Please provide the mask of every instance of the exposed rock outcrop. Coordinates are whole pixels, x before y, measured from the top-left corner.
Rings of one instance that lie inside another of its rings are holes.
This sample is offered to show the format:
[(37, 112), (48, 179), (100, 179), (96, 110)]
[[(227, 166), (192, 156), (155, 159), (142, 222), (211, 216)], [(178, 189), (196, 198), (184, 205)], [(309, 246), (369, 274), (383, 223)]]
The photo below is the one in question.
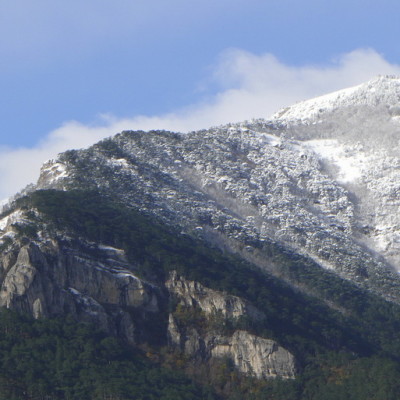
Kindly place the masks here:
[(226, 356), (232, 359), (239, 370), (248, 375), (253, 375), (259, 378), (264, 378), (279, 377), (284, 379), (295, 378), (295, 360), (293, 355), (285, 349), (278, 345), (275, 341), (252, 335), (245, 331), (237, 331), (230, 337), (208, 338), (207, 345), (211, 352), (211, 357), (222, 357)]
[(215, 359), (227, 358), (231, 360), (237, 369), (241, 372), (249, 376), (253, 376), (259, 378), (275, 378), (290, 379), (295, 377), (296, 371), (296, 365), (294, 356), (288, 351), (282, 347), (278, 345), (275, 341), (259, 337), (242, 330), (237, 330), (230, 336), (220, 335), (214, 332), (210, 332), (203, 336), (194, 328), (188, 330), (185, 334), (181, 333), (174, 317), (170, 314), (168, 332), (170, 345), (183, 352), (187, 355), (198, 361), (205, 362)]
[(199, 307), (206, 315), (219, 314), (225, 318), (230, 319), (237, 319), (240, 317), (247, 316), (254, 320), (259, 320), (265, 318), (264, 314), (249, 302), (235, 296), (225, 294), (205, 287), (198, 282), (188, 280), (183, 277), (178, 275), (177, 272), (173, 271), (166, 282), (166, 286), (171, 294), (172, 294), (178, 299), (179, 303), (186, 307)]
[[(205, 362), (215, 359), (229, 358), (239, 371), (247, 375), (259, 378), (270, 378), (279, 377), (283, 379), (294, 378), (296, 370), (294, 356), (274, 341), (253, 335), (243, 330), (236, 330), (231, 336), (223, 335), (212, 329), (200, 330), (195, 327), (186, 327), (180, 328), (178, 322), (172, 314), (169, 314), (168, 337), (170, 346), (180, 351), (198, 361)], [(225, 294), (208, 288), (195, 281), (190, 281), (174, 272), (172, 272), (166, 285), (172, 295), (178, 300), (179, 304), (187, 309), (200, 310), (208, 317), (218, 315), (226, 319), (236, 320), (240, 317), (246, 316), (254, 320), (265, 318), (264, 314), (248, 302), (238, 297)]]
[(11, 249), (1, 255), (0, 263), (2, 267), (0, 293), (0, 306), (31, 314), (36, 318), (70, 314), (75, 315), (77, 319), (93, 322), (99, 327), (111, 333), (120, 335), (133, 343), (140, 332), (130, 311), (135, 311), (135, 315), (159, 312), (159, 292), (156, 287), (136, 277), (131, 270), (132, 266), (127, 263), (119, 249), (97, 247), (81, 242), (78, 247), (69, 241), (49, 240), (38, 243), (30, 242), (24, 244), (16, 240)]
[[(82, 238), (72, 239), (64, 232), (53, 232), (51, 228), (40, 231), (40, 237), (29, 239), (17, 232), (31, 223), (23, 211), (16, 213), (7, 223), (3, 223), (0, 239), (4, 247), (0, 257), (0, 306), (27, 313), (39, 318), (70, 314), (80, 321), (87, 321), (110, 333), (126, 339), (131, 343), (145, 342), (155, 333), (147, 330), (145, 320), (150, 316), (162, 320), (166, 314), (165, 305), (169, 297), (158, 287), (139, 278), (134, 274), (135, 266), (129, 263), (123, 250), (86, 241)], [(160, 334), (172, 349), (178, 350), (202, 363), (221, 358), (230, 358), (239, 372), (259, 378), (269, 378), (273, 377), (292, 378), (295, 372), (293, 356), (273, 341), (252, 335), (239, 328), (230, 334), (221, 334), (210, 325), (199, 331), (189, 324), (181, 327), (171, 313), (168, 324)], [(243, 317), (254, 322), (265, 319), (265, 315), (248, 301), (206, 287), (198, 282), (186, 279), (175, 271), (170, 273), (165, 285), (170, 297), (185, 310), (192, 310), (217, 323), (228, 321), (234, 325)]]

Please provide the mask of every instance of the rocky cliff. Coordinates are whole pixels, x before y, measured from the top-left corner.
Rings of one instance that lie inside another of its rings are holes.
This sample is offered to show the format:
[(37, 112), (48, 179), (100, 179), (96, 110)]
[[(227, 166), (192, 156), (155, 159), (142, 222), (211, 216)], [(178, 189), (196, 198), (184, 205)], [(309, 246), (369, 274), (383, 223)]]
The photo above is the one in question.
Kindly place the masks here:
[(31, 314), (37, 318), (71, 314), (79, 320), (89, 321), (109, 332), (116, 334), (134, 343), (140, 331), (136, 333), (137, 324), (133, 321), (129, 310), (139, 310), (142, 315), (159, 312), (157, 287), (137, 278), (132, 272), (132, 267), (127, 261), (122, 250), (86, 242), (83, 239), (79, 241), (42, 231), (40, 240), (30, 240), (15, 233), (16, 227), (11, 221), (27, 223), (29, 219), (19, 212), (17, 218), (15, 214), (5, 218), (10, 222), (5, 223), (2, 238), (13, 238), (11, 243), (3, 250), (0, 260), (1, 275), (0, 306)]
[(189, 307), (198, 308), (208, 316), (215, 315), (220, 315), (226, 319), (238, 319), (245, 316), (255, 320), (265, 319), (265, 315), (250, 303), (238, 297), (225, 294), (205, 287), (199, 283), (194, 281), (190, 281), (179, 275), (174, 270), (166, 282), (166, 286), (171, 294), (175, 297), (182, 306)]
[[(0, 306), (30, 314), (37, 318), (65, 315), (73, 316), (76, 320), (90, 322), (108, 333), (119, 336), (132, 344), (145, 344), (154, 333), (146, 326), (146, 318), (165, 319), (165, 305), (173, 298), (188, 310), (201, 310), (208, 316), (217, 316), (221, 319), (235, 321), (244, 316), (257, 320), (265, 318), (264, 314), (246, 300), (207, 288), (195, 281), (189, 281), (173, 271), (165, 283), (159, 282), (157, 287), (134, 275), (135, 265), (129, 263), (123, 250), (87, 241), (82, 238), (74, 239), (61, 232), (40, 230), (40, 238), (32, 240), (20, 234), (22, 227), (30, 223), (29, 211), (18, 211), (5, 217), (2, 223), (3, 250), (0, 259)], [(203, 329), (202, 336), (194, 329), (178, 327), (171, 313), (164, 333), (157, 332), (173, 350), (183, 351), (195, 360), (205, 363), (213, 359), (230, 358), (239, 371), (247, 375), (262, 378), (280, 377), (285, 379), (295, 377), (294, 357), (274, 341), (255, 336), (239, 329), (230, 336), (223, 336), (212, 330)]]
[[(259, 378), (270, 378), (279, 377), (285, 379), (294, 378), (296, 369), (294, 356), (285, 349), (278, 345), (275, 341), (256, 336), (242, 330), (236, 330), (228, 336), (219, 333), (216, 327), (195, 327), (179, 326), (174, 315), (169, 314), (168, 335), (170, 345), (195, 360), (205, 362), (209, 361), (215, 358), (227, 358), (232, 361), (237, 369), (245, 374)], [(206, 319), (218, 318), (236, 320), (242, 317), (248, 317), (252, 320), (258, 320), (266, 317), (263, 313), (247, 302), (237, 297), (221, 293), (207, 288), (196, 282), (187, 280), (173, 272), (166, 284), (172, 296), (177, 299), (179, 304), (188, 310), (193, 309), (198, 309), (204, 312)]]

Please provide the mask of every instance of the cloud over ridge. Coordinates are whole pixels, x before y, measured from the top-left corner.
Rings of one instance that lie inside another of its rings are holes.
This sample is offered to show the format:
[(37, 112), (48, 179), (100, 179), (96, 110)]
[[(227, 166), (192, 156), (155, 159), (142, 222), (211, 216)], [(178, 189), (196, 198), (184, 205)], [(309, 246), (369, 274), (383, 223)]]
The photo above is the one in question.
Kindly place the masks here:
[(110, 116), (102, 116), (100, 124), (92, 126), (73, 121), (65, 123), (45, 136), (34, 148), (0, 148), (0, 199), (8, 197), (37, 179), (41, 164), (49, 158), (54, 158), (58, 153), (69, 149), (86, 147), (101, 139), (125, 130), (141, 130), (162, 129), (184, 132), (252, 118), (267, 118), (280, 109), (293, 103), (359, 84), (379, 75), (387, 74), (400, 75), (400, 65), (391, 64), (381, 55), (372, 49), (359, 49), (342, 55), (324, 65), (291, 66), (285, 64), (269, 53), (258, 55), (238, 49), (231, 49), (222, 53), (213, 70), (211, 80), (219, 89), (216, 95), (206, 101), (191, 105), (175, 112), (156, 116), (134, 116), (130, 118), (121, 119)]

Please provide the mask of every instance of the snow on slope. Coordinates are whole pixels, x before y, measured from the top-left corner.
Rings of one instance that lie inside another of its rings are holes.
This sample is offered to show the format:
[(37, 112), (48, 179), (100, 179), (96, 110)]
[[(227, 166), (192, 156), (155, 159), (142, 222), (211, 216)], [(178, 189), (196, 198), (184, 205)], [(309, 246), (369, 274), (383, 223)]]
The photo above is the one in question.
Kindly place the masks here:
[(400, 299), (399, 290), (386, 285), (394, 277), (385, 269), (389, 264), (400, 271), (400, 158), (398, 153), (400, 126), (394, 118), (400, 114), (400, 78), (380, 77), (365, 84), (297, 104), (283, 111), (273, 121), (255, 120), (183, 134), (162, 131), (144, 132), (127, 131), (84, 150), (64, 153), (56, 160), (44, 165), (37, 188), (98, 188), (131, 207), (135, 207), (187, 232), (213, 239), (244, 249), (246, 257), (252, 257), (268, 241), (283, 243), (345, 277), (364, 284), (389, 298)]
[(340, 183), (344, 183), (344, 184), (360, 180), (363, 175), (363, 171), (367, 168), (367, 164), (369, 160), (368, 156), (360, 150), (360, 145), (350, 146), (345, 146), (335, 139), (317, 139), (304, 142), (306, 146), (315, 153), (323, 160), (331, 163), (337, 167), (338, 171), (335, 179)]
[(394, 107), (399, 105), (400, 101), (400, 78), (395, 76), (380, 76), (372, 80), (357, 86), (341, 90), (315, 98), (301, 102), (289, 107), (282, 109), (272, 116), (272, 119), (278, 121), (283, 124), (287, 123), (300, 122), (306, 123), (317, 122), (327, 112), (332, 111), (340, 107), (351, 106), (362, 106), (362, 105), (375, 107), (383, 104)]
[(302, 102), (282, 110), (273, 116), (273, 122), (282, 127), (286, 133), (304, 145), (320, 159), (328, 175), (352, 193), (356, 205), (355, 209), (356, 223), (365, 234), (357, 238), (384, 257), (400, 271), (400, 173), (400, 155), (398, 151), (400, 143), (400, 77), (392, 76), (380, 76), (366, 83)]

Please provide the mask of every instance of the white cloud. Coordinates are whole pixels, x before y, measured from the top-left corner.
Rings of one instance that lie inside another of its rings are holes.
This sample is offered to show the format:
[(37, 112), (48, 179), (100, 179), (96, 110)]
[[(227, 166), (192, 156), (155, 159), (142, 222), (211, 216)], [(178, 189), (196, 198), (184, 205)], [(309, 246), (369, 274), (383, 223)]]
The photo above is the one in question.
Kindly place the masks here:
[(267, 117), (282, 107), (290, 105), (298, 101), (361, 83), (379, 74), (393, 74), (400, 75), (400, 66), (391, 64), (374, 50), (366, 49), (354, 51), (341, 56), (326, 65), (300, 66), (286, 65), (270, 54), (256, 55), (240, 50), (230, 50), (223, 53), (214, 70), (212, 80), (219, 85), (221, 91), (209, 101), (191, 106), (177, 112), (159, 116), (136, 116), (129, 119), (117, 119), (110, 116), (104, 116), (102, 126), (87, 126), (77, 122), (69, 122), (50, 133), (35, 147), (14, 149), (8, 148), (0, 149), (0, 199), (12, 195), (27, 184), (36, 180), (40, 166), (45, 160), (55, 157), (57, 153), (68, 149), (85, 147), (103, 138), (127, 129), (136, 130), (164, 129), (184, 132), (229, 122), (261, 117)]

